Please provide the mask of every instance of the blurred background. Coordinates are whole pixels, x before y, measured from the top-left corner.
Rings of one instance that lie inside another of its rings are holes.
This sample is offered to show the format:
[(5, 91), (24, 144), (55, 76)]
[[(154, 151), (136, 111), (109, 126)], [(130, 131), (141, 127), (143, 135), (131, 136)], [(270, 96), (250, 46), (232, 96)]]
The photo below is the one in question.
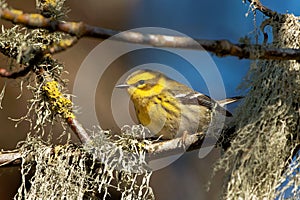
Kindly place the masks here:
[[(160, 27), (176, 30), (193, 38), (208, 39), (227, 39), (234, 43), (238, 42), (241, 37), (249, 36), (254, 43), (254, 35), (259, 27), (260, 22), (265, 18), (259, 12), (253, 17), (254, 13), (249, 8), (249, 3), (245, 4), (241, 1), (195, 0), (178, 1), (168, 0), (159, 1), (133, 0), (103, 0), (99, 1), (87, 0), (73, 0), (66, 3), (71, 10), (67, 20), (74, 21), (82, 21), (92, 25), (123, 31), (130, 29), (142, 27)], [(212, 180), (211, 176), (213, 164), (220, 155), (220, 149), (215, 149), (203, 159), (199, 159), (197, 151), (184, 154), (174, 163), (154, 173), (151, 182), (157, 199), (190, 199), (218, 199), (222, 189), (222, 173), (218, 173)], [(185, 79), (189, 80), (194, 89), (208, 94), (207, 86), (201, 77), (195, 77), (193, 72), (185, 62), (165, 52), (150, 50), (141, 52), (133, 52), (122, 56), (111, 64), (99, 82), (95, 99), (96, 103), (95, 107), (100, 124), (103, 129), (111, 129), (116, 132), (120, 131), (111, 112), (112, 91), (122, 75), (137, 65), (154, 62), (162, 63), (180, 71), (184, 71)], [(14, 149), (18, 142), (25, 139), (29, 128), (28, 123), (24, 122), (15, 127), (15, 123), (7, 118), (20, 118), (26, 114), (27, 101), (32, 95), (24, 88), (22, 97), (17, 99), (20, 93), (20, 80), (7, 80), (0, 78), (0, 91), (6, 82), (6, 91), (2, 104), (3, 108), (0, 112), (0, 149)], [(245, 94), (245, 90), (236, 90), (243, 80), (249, 68), (250, 61), (231, 57), (219, 58), (211, 55), (222, 76), (227, 96), (232, 96)], [(94, 48), (101, 43), (101, 39), (83, 38), (74, 47), (54, 56), (64, 63), (69, 74), (65, 74), (64, 78), (69, 79), (68, 90), (72, 92), (74, 79), (82, 62)], [(20, 183), (20, 173), (19, 168), (0, 168), (0, 199), (12, 199)], [(261, 1), (268, 7), (278, 12), (299, 15), (300, 9), (297, 0), (283, 1), (276, 0), (272, 1)], [(7, 3), (14, 8), (21, 9), (27, 12), (35, 12), (35, 1), (8, 0)], [(1, 67), (8, 66), (9, 60), (0, 54), (0, 61)], [(207, 193), (206, 188), (208, 181), (212, 181), (211, 188)], [(1, 20), (1, 24), (9, 28), (11, 24)], [(125, 98), (126, 94), (121, 92), (119, 97)], [(258, 35), (260, 42), (262, 35)], [(248, 18), (245, 13), (249, 13)], [(120, 98), (120, 103), (124, 100)], [(78, 141), (74, 137), (74, 142)], [(233, 111), (234, 107), (229, 108)], [(132, 107), (128, 108), (132, 111)]]

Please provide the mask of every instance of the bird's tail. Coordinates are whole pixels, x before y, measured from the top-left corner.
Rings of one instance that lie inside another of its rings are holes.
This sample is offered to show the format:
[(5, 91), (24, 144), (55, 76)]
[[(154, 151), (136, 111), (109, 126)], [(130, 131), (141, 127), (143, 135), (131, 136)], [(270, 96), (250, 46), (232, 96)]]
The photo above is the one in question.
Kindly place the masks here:
[(217, 101), (220, 106), (223, 106), (228, 104), (233, 103), (245, 97), (241, 96), (237, 96), (235, 97), (228, 98), (221, 100), (219, 100)]

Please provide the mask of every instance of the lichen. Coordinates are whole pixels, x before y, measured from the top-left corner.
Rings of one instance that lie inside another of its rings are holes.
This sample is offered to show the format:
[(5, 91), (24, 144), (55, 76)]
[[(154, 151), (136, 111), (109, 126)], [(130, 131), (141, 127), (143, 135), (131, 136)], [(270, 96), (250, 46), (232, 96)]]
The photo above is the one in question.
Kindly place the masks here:
[(46, 17), (52, 18), (57, 20), (61, 20), (65, 17), (67, 12), (68, 12), (68, 9), (64, 6), (65, 0), (36, 0), (36, 6), (39, 11), (40, 9), (41, 14), (45, 16)]
[[(243, 102), (237, 110), (235, 114), (235, 119), (237, 131), (235, 139), (231, 142), (231, 146), (217, 163), (216, 169), (225, 169), (227, 176), (224, 195), (224, 199), (273, 199), (277, 196), (283, 196), (286, 188), (279, 187), (286, 179), (288, 174), (293, 174), (289, 165), (292, 159), (293, 154), (300, 145), (300, 108), (299, 104), (300, 100), (300, 66), (299, 61), (292, 60), (288, 61), (278, 60), (261, 60), (253, 62), (248, 76), (251, 79), (247, 82), (250, 90)], [(300, 29), (299, 18), (289, 14), (285, 15), (278, 15), (278, 18), (269, 20), (269, 24), (273, 30), (273, 42), (267, 45), (268, 47), (279, 48), (300, 48)], [(298, 188), (291, 194), (295, 199), (300, 196), (299, 182), (300, 178), (299, 173), (290, 179), (290, 187)], [(299, 154), (295, 158), (296, 162), (300, 162)]]
[[(147, 166), (145, 159), (145, 151), (139, 148), (135, 147), (137, 143), (130, 135), (124, 134), (117, 138), (113, 138), (110, 132), (99, 129), (95, 129), (91, 141), (82, 147), (73, 145), (60, 145), (53, 148), (52, 145), (36, 138), (30, 137), (24, 143), (20, 144), (20, 149), (23, 156), (22, 171), (22, 184), (18, 192), (14, 199), (105, 199), (112, 195), (111, 191), (120, 199), (124, 200), (141, 199), (154, 199), (152, 188), (149, 185), (150, 178), (152, 173)], [(132, 133), (138, 131), (142, 133), (145, 130), (140, 126), (134, 126), (130, 128)], [(133, 141), (128, 145), (123, 146), (121, 140), (128, 140)], [(28, 179), (31, 185), (28, 188)], [(129, 127), (127, 127), (127, 134), (129, 131)], [(29, 175), (33, 176), (29, 179)]]
[(50, 82), (46, 82), (44, 86), (42, 88), (48, 98), (48, 101), (50, 105), (51, 110), (56, 113), (62, 115), (62, 117), (66, 119), (69, 118), (75, 118), (75, 116), (72, 112), (71, 110), (72, 106), (72, 101), (64, 96), (61, 92), (58, 86), (59, 86), (58, 82), (56, 81), (48, 81)]
[[(45, 126), (53, 123), (55, 117), (60, 115), (64, 119), (69, 117), (73, 118), (75, 117), (71, 110), (72, 108), (72, 103), (67, 96), (65, 86), (67, 81), (62, 79), (62, 75), (64, 71), (64, 66), (49, 54), (43, 52), (46, 50), (53, 48), (57, 48), (61, 42), (65, 45), (69, 45), (68, 41), (72, 41), (72, 37), (67, 34), (58, 32), (53, 32), (42, 29), (33, 29), (33, 30), (18, 26), (15, 26), (10, 29), (4, 29), (2, 26), (2, 33), (0, 33), (0, 50), (12, 60), (9, 70), (18, 72), (20, 64), (24, 65), (26, 67), (31, 67), (31, 71), (26, 76), (22, 78), (22, 83), (26, 84), (27, 89), (31, 90), (33, 95), (29, 102), (28, 111), (26, 115), (18, 119), (12, 119), (17, 122), (17, 124), (25, 120), (30, 122), (30, 126), (34, 132), (39, 133), (43, 135)], [(54, 94), (59, 95), (54, 98)], [(49, 84), (52, 82), (57, 84)]]

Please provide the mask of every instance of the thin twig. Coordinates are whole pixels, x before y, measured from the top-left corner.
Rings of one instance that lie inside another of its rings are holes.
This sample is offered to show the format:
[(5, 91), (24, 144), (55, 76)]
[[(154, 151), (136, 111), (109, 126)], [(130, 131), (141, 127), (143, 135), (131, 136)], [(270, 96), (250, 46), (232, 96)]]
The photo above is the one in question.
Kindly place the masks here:
[(32, 70), (32, 66), (30, 65), (31, 66), (27, 66), (20, 70), (21, 71), (11, 72), (4, 68), (0, 68), (0, 77), (9, 78), (15, 79), (21, 77), (25, 76), (26, 75)]
[(21, 155), (18, 150), (12, 150), (14, 151), (0, 152), (0, 167), (6, 167), (20, 165), (21, 163)]
[[(296, 60), (300, 60), (300, 49), (276, 48), (268, 48), (260, 45), (234, 44), (227, 40), (212, 40), (192, 39), (187, 37), (152, 34), (146, 34), (128, 31), (122, 33), (119, 31), (89, 25), (82, 22), (71, 22), (53, 21), (39, 14), (28, 14), (18, 10), (4, 8), (6, 9), (0, 9), (0, 18), (11, 21), (17, 24), (22, 24), (29, 27), (36, 28), (43, 28), (55, 31), (61, 31), (79, 37), (92, 37), (104, 39), (114, 36), (113, 39), (120, 41), (139, 44), (149, 45), (157, 47), (190, 49), (206, 50), (215, 54), (218, 56), (235, 56), (241, 59), (245, 58), (250, 59), (265, 59)], [(256, 2), (254, 6), (268, 16), (275, 16), (276, 13), (258, 3), (260, 1), (254, 1)], [(66, 46), (66, 49), (76, 43), (76, 40), (70, 46)], [(52, 51), (52, 53), (59, 52), (57, 51)], [(60, 51), (65, 49), (62, 48)]]
[(80, 140), (82, 144), (86, 144), (90, 139), (90, 136), (89, 135), (80, 123), (76, 118), (69, 118), (66, 120), (69, 126), (76, 135)]

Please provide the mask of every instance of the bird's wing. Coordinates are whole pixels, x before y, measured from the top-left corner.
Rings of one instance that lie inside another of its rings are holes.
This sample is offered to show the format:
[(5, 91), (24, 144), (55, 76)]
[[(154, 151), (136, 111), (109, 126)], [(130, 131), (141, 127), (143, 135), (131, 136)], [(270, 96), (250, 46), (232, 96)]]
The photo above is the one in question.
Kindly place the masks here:
[(245, 97), (243, 96), (237, 96), (233, 97), (227, 98), (223, 100), (219, 100), (217, 101), (219, 105), (223, 106), (228, 104), (233, 103)]
[[(184, 90), (181, 89), (183, 88), (177, 88), (179, 89), (175, 90), (172, 91), (174, 96), (181, 101), (181, 103), (185, 104), (196, 105), (200, 105), (206, 107), (211, 110), (215, 109), (217, 111), (221, 113), (226, 116), (232, 116), (232, 114), (224, 108), (223, 107), (219, 105), (219, 103), (208, 96), (201, 93), (199, 93), (187, 87), (185, 87)], [(182, 93), (183, 90), (186, 93)]]

